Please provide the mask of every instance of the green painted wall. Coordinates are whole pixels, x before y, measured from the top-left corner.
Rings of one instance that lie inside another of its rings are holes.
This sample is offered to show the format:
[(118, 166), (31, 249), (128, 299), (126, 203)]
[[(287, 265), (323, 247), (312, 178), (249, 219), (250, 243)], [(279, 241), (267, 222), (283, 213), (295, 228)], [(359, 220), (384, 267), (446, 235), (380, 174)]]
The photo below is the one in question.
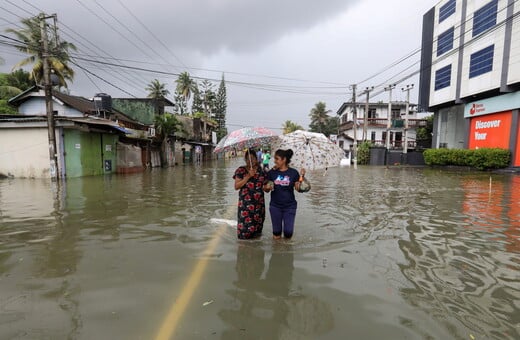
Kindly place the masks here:
[[(84, 131), (64, 129), (65, 160), (66, 174), (68, 178), (94, 175), (98, 175), (115, 172), (116, 156), (116, 143), (118, 139), (118, 135), (82, 132)], [(108, 166), (105, 170), (106, 161), (111, 162), (111, 170)]]
[(116, 171), (117, 156), (116, 149), (116, 144), (119, 139), (117, 135), (105, 134), (101, 134), (102, 142), (102, 148), (103, 164), (104, 174), (111, 173), (115, 173)]
[(155, 105), (153, 101), (148, 99), (141, 100), (137, 99), (123, 98), (112, 98), (112, 107), (122, 112), (128, 116), (144, 124), (153, 124), (155, 117)]

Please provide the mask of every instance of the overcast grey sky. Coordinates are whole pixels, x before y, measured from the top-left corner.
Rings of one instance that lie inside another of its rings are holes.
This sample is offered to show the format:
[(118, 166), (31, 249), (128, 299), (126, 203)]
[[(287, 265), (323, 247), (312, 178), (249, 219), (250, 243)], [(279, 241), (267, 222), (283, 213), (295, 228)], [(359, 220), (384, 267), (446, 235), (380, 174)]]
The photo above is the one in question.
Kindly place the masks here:
[[(287, 119), (308, 128), (310, 109), (319, 101), (324, 101), (334, 115), (340, 105), (350, 97), (349, 84), (359, 84), (358, 92), (369, 86), (381, 85), (374, 93), (386, 83), (391, 83), (419, 69), (419, 53), (367, 82), (359, 83), (421, 46), (422, 15), (436, 4), (434, 0), (180, 0), (170, 1), (150, 0), (146, 1), (128, 0), (0, 0), (0, 29), (17, 28), (21, 18), (37, 14), (41, 10), (48, 14), (57, 13), (60, 37), (78, 46), (77, 57), (146, 69), (151, 71), (138, 71), (108, 66), (77, 59), (80, 65), (91, 72), (88, 77), (86, 72), (76, 67), (75, 81), (70, 86), (71, 94), (90, 97), (99, 92), (105, 92), (115, 97), (146, 96), (145, 87), (154, 77), (167, 84), (169, 91), (174, 92), (175, 74), (185, 71), (196, 77), (219, 80), (224, 72), (227, 84), (228, 104), (227, 123), (230, 130), (245, 126), (263, 126), (279, 129)], [(7, 62), (0, 66), (0, 71), (8, 72), (23, 56), (11, 48), (0, 44), (0, 56)], [(417, 86), (418, 77), (414, 76), (399, 85), (393, 96), (398, 101), (406, 97), (399, 89), (406, 84), (413, 83)], [(385, 92), (373, 99), (386, 101), (388, 96)], [(125, 91), (124, 92), (104, 82), (101, 78)], [(418, 101), (414, 90), (411, 101)]]

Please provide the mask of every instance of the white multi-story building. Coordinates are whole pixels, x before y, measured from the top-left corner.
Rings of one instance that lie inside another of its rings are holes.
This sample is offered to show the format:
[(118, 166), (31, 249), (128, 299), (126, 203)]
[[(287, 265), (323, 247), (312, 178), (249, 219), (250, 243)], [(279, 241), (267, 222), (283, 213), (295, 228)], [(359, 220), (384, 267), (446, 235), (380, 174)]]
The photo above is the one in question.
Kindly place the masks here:
[[(350, 102), (344, 102), (337, 112), (340, 120), (338, 139), (338, 145), (345, 150), (352, 148), (355, 138), (359, 143), (363, 141), (370, 141), (373, 145), (386, 146), (387, 133), (389, 133), (390, 139), (390, 147), (396, 149), (402, 148), (404, 141), (404, 131), (407, 119), (408, 121), (407, 139), (409, 149), (415, 148), (416, 134), (417, 127), (425, 127), (428, 122), (424, 119), (418, 119), (417, 114), (417, 104), (409, 104), (408, 118), (406, 115), (406, 103), (397, 101), (392, 103), (390, 116), (388, 103), (381, 102), (369, 103), (366, 116), (365, 111), (366, 105), (361, 103), (354, 104)], [(354, 119), (354, 107), (356, 111), (355, 115), (358, 119)], [(353, 122), (356, 121), (355, 127)]]
[(442, 0), (423, 16), (423, 24), (421, 70), (419, 92), (419, 105), (421, 109), (434, 112), (433, 147), (464, 148), (498, 147), (511, 150), (513, 157), (512, 166), (520, 166), (520, 149), (518, 109), (520, 108), (520, 84), (520, 3), (515, 0)]

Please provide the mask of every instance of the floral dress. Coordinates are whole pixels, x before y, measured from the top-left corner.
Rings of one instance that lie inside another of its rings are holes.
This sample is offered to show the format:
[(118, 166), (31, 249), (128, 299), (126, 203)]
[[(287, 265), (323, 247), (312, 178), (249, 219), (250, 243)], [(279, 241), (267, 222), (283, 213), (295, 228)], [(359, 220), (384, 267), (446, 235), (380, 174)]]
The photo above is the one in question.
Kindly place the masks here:
[[(254, 177), (250, 178), (246, 184), (241, 188), (239, 190), (237, 225), (237, 235), (239, 239), (247, 239), (257, 237), (261, 235), (265, 218), (265, 206), (264, 193), (262, 187), (266, 180), (266, 175), (262, 168), (258, 167), (257, 172)], [(233, 179), (243, 179), (247, 173), (247, 169), (244, 167), (239, 167), (235, 172)]]

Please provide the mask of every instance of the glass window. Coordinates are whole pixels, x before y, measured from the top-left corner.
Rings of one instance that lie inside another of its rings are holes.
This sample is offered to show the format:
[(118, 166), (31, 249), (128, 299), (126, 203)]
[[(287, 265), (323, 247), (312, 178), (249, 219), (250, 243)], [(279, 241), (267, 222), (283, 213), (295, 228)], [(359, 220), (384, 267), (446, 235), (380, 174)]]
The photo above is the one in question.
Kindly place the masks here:
[(494, 51), (494, 45), (491, 45), (477, 52), (473, 53), (470, 57), (470, 65), (469, 78), (472, 78), (488, 72), (492, 71)]
[(498, 0), (492, 0), (474, 13), (473, 20), (473, 28), (472, 35), (475, 36), (486, 31), (491, 27), (495, 26), (496, 22), (497, 12), (497, 6)]
[(450, 0), (444, 5), (440, 7), (439, 12), (439, 23), (443, 21), (454, 13), (455, 13), (456, 5), (456, 0)]
[(453, 48), (454, 31), (454, 27), (451, 27), (451, 28), (444, 32), (438, 36), (437, 45), (437, 56), (439, 56), (449, 51)]
[(434, 89), (437, 90), (450, 86), (451, 82), (451, 64), (449, 65), (437, 70), (435, 74), (435, 84)]
[(377, 118), (376, 113), (376, 108), (369, 108), (368, 113), (368, 118), (371, 119)]
[(373, 131), (371, 133), (371, 141), (374, 143), (376, 139), (376, 133), (377, 132)]

